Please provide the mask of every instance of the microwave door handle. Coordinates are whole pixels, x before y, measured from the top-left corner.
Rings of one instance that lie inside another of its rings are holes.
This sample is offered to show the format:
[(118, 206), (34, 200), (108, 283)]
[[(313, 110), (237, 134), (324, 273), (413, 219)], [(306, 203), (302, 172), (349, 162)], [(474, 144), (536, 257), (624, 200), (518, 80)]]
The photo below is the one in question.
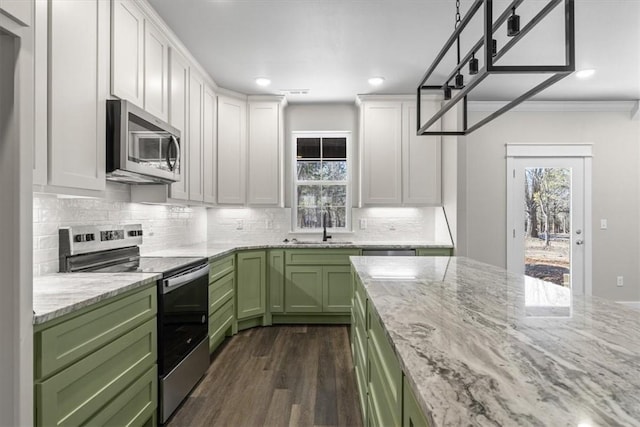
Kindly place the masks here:
[(167, 150), (167, 152), (166, 161), (170, 171), (174, 171), (174, 170), (179, 163), (180, 159), (180, 147), (176, 137), (173, 134), (169, 137), (171, 138), (171, 142), (174, 146), (176, 149), (176, 159), (174, 163), (173, 164), (171, 163), (170, 154), (170, 150)]

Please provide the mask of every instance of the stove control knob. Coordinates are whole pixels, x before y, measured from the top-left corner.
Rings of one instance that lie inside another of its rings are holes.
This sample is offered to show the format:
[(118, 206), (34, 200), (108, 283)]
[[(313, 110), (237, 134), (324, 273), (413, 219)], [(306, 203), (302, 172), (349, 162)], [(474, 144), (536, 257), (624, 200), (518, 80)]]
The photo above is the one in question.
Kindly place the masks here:
[(77, 242), (81, 242), (85, 241), (85, 236), (81, 234), (78, 234), (74, 236), (74, 241)]
[(137, 232), (134, 230), (132, 230), (128, 232), (128, 236), (131, 237), (133, 237), (137, 235)]
[(94, 234), (90, 233), (89, 233), (85, 235), (85, 241), (94, 241), (95, 239), (95, 238)]

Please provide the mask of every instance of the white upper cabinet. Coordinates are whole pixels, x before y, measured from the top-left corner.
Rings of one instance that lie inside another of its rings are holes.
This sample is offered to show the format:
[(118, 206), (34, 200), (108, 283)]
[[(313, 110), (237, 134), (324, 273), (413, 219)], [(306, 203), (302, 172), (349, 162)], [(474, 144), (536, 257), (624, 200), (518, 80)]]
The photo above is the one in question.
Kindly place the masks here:
[(244, 101), (229, 97), (218, 96), (218, 157), (217, 161), (218, 195), (218, 204), (225, 204), (244, 205), (246, 200), (246, 172), (246, 105)]
[(190, 69), (189, 98), (189, 135), (187, 147), (189, 162), (186, 170), (189, 181), (189, 200), (194, 201), (204, 201), (204, 192), (202, 175), (203, 163), (203, 129), (202, 125), (203, 121), (203, 107), (204, 81), (201, 75), (192, 68)]
[(49, 133), (49, 184), (59, 186), (102, 191), (105, 187), (105, 147), (106, 101), (108, 91), (109, 3), (102, 1), (62, 2), (54, 1), (49, 3), (49, 107), (48, 111)]
[(146, 111), (165, 121), (169, 120), (168, 119), (168, 41), (163, 35), (148, 19), (145, 23), (144, 66), (144, 107)]
[(169, 97), (168, 81), (169, 67), (168, 58), (169, 42), (163, 33), (147, 18), (142, 10), (131, 0), (112, 0), (112, 48), (111, 52), (112, 62), (111, 85), (112, 95), (125, 99), (143, 108), (148, 112), (163, 120), (168, 120)]
[(362, 204), (367, 205), (400, 205), (402, 201), (402, 131), (401, 127), (402, 119), (402, 102), (372, 102), (363, 104), (361, 145), (362, 159)]
[(32, 21), (32, 2), (24, 0), (0, 0), (0, 11), (10, 16), (15, 20), (20, 23), (24, 25), (30, 26)]
[[(416, 103), (403, 103), (403, 203), (413, 205), (438, 205), (441, 201), (441, 136), (417, 136), (417, 126)], [(423, 118), (432, 115), (438, 110), (434, 102), (422, 103), (421, 112)]]
[(203, 174), (204, 203), (211, 204), (216, 203), (217, 189), (216, 183), (217, 179), (215, 171), (216, 171), (216, 95), (210, 87), (205, 85), (203, 103)]
[(283, 155), (282, 118), (282, 98), (275, 101), (258, 101), (259, 97), (250, 97), (248, 104), (248, 120), (249, 124), (247, 177), (248, 181), (248, 205), (267, 205), (276, 206), (280, 204), (282, 189), (282, 165)]
[[(416, 136), (416, 100), (406, 99), (376, 100), (374, 96), (369, 96), (361, 104), (361, 168), (362, 204), (370, 206), (412, 206), (437, 205), (441, 203), (441, 138), (437, 136)], [(425, 118), (435, 112), (438, 107), (437, 100), (425, 100), (422, 105), (422, 114)]]
[(187, 60), (174, 49), (170, 49), (169, 102), (169, 123), (181, 131), (180, 152), (180, 159), (181, 181), (170, 185), (169, 193), (170, 197), (183, 200), (188, 199), (189, 195), (188, 176), (186, 172), (188, 169), (188, 131), (187, 127), (188, 119), (189, 89), (189, 66)]
[(111, 91), (113, 95), (131, 102), (144, 109), (144, 39), (145, 31), (144, 14), (132, 0), (112, 0), (112, 33), (111, 56)]

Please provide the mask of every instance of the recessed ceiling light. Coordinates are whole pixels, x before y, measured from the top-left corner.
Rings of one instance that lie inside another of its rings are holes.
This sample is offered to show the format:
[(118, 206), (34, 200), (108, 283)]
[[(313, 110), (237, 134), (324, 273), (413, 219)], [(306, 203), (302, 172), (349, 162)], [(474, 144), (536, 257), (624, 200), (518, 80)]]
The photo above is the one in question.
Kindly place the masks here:
[(368, 83), (373, 86), (378, 86), (382, 84), (385, 80), (383, 77), (372, 77), (368, 79)]
[(271, 80), (267, 78), (261, 77), (259, 77), (255, 79), (256, 84), (263, 87), (269, 86), (271, 84)]
[(593, 69), (585, 69), (577, 72), (576, 71), (576, 76), (581, 79), (585, 79), (591, 77), (595, 74), (595, 70)]

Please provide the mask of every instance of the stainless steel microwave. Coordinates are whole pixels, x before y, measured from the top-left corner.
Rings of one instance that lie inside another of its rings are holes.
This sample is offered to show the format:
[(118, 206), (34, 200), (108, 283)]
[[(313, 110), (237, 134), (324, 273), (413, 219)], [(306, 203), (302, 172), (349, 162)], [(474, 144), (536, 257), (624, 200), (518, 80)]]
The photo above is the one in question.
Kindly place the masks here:
[(124, 100), (107, 100), (107, 151), (106, 156), (107, 160), (106, 171), (108, 180), (133, 184), (144, 184), (171, 183), (181, 181), (183, 170), (180, 155), (180, 131), (129, 102)]

